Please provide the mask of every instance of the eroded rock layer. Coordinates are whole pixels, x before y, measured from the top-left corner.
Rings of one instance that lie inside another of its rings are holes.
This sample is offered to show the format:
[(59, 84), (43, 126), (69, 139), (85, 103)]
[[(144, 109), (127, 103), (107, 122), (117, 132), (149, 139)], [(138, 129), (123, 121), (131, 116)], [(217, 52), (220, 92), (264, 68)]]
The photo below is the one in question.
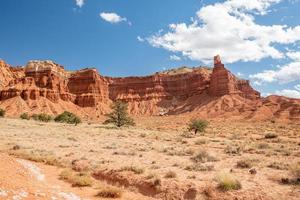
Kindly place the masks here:
[[(115, 78), (102, 76), (94, 69), (87, 69), (71, 72), (67, 71), (61, 66), (51, 61), (30, 61), (25, 67), (12, 67), (0, 60), (0, 107), (4, 107), (10, 115), (17, 113), (23, 112), (22, 107), (26, 107), (26, 112), (47, 112), (51, 114), (56, 114), (64, 109), (69, 109), (82, 115), (94, 118), (99, 116), (109, 111), (110, 104), (114, 101), (120, 100), (128, 103), (130, 113), (137, 115), (156, 115), (177, 114), (193, 112), (197, 112), (201, 116), (212, 118), (220, 116), (240, 115), (246, 118), (259, 118), (263, 113), (272, 118), (284, 118), (293, 120), (300, 118), (300, 100), (281, 97), (260, 98), (260, 93), (252, 88), (247, 80), (240, 80), (224, 67), (219, 56), (214, 57), (214, 65), (213, 69), (201, 67), (195, 68), (181, 68), (158, 73), (150, 76), (140, 77), (135, 77)], [(14, 102), (20, 111), (12, 110), (15, 108), (8, 102)]]

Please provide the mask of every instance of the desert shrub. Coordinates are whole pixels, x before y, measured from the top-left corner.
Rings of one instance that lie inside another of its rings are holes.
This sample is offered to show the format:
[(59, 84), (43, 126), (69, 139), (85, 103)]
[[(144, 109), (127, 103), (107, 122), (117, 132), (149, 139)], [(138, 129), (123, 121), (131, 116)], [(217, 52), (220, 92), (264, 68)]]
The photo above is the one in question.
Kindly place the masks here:
[(267, 143), (258, 143), (257, 146), (258, 149), (266, 149), (270, 148), (270, 145)]
[(107, 198), (120, 198), (122, 196), (122, 192), (119, 188), (112, 186), (106, 186), (102, 188), (101, 188), (99, 192), (98, 192), (96, 196), (98, 197)]
[(193, 119), (193, 121), (192, 119), (188, 125), (188, 130), (190, 131), (194, 131), (195, 135), (198, 132), (204, 132), (208, 125), (208, 122), (204, 120), (198, 119)]
[(273, 169), (281, 170), (285, 170), (288, 169), (288, 165), (284, 163), (280, 162), (277, 162), (275, 161), (271, 163), (266, 166)]
[(196, 163), (212, 162), (218, 161), (218, 159), (208, 153), (206, 150), (202, 149), (198, 151), (195, 156), (191, 157), (191, 160), (195, 162)]
[(21, 119), (26, 120), (30, 120), (30, 115), (29, 117), (28, 113), (22, 113), (20, 116)]
[(265, 135), (265, 139), (273, 139), (278, 137), (278, 135), (274, 133), (268, 133), (266, 134)]
[(74, 171), (73, 171), (69, 169), (62, 171), (59, 176), (60, 179), (65, 181), (71, 184), (72, 184), (73, 187), (83, 187), (92, 186), (93, 182), (93, 180), (89, 174), (87, 173), (74, 173)]
[(130, 171), (136, 174), (140, 174), (144, 173), (144, 169), (138, 167), (132, 166), (124, 166), (126, 167), (122, 167), (121, 170), (122, 171)]
[(118, 101), (114, 103), (113, 104), (111, 107), (113, 111), (105, 116), (109, 117), (108, 118), (104, 123), (104, 124), (108, 124), (111, 123), (117, 126), (117, 127), (121, 127), (127, 125), (127, 126), (131, 126), (135, 125), (135, 124), (134, 120), (130, 117), (129, 116), (127, 110), (128, 105), (127, 104), (120, 101)]
[(224, 153), (231, 154), (240, 154), (242, 150), (241, 146), (238, 144), (230, 144), (226, 146), (224, 150), (226, 152)]
[(164, 177), (167, 178), (176, 178), (177, 176), (177, 174), (176, 173), (172, 171), (168, 171), (165, 175)]
[(242, 159), (238, 161), (237, 160), (237, 165), (235, 165), (239, 168), (249, 168), (253, 167), (256, 161), (256, 160), (245, 158)]
[(0, 108), (0, 117), (4, 117), (5, 115), (5, 110)]
[(239, 180), (232, 174), (223, 172), (217, 175), (216, 179), (218, 183), (218, 188), (224, 191), (232, 190), (236, 190), (241, 189), (242, 186)]
[(37, 121), (48, 122), (52, 120), (52, 117), (50, 115), (43, 113), (39, 114), (34, 114), (30, 117)]
[(54, 120), (56, 122), (64, 123), (73, 124), (77, 125), (77, 124), (81, 123), (81, 119), (79, 117), (72, 113), (67, 111), (64, 112), (55, 117)]
[(190, 171), (210, 171), (214, 170), (214, 165), (208, 165), (197, 163), (195, 163), (191, 165), (185, 167), (184, 169)]

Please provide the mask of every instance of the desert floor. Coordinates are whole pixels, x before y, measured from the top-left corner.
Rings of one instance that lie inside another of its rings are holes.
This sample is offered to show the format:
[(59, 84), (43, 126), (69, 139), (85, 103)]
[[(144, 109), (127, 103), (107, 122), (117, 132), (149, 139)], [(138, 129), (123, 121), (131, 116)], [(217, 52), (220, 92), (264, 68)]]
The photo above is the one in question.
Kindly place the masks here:
[[(76, 194), (76, 198), (57, 196), (53, 199), (104, 199), (105, 195), (110, 195), (120, 199), (283, 199), (299, 199), (300, 195), (299, 178), (292, 169), (300, 162), (300, 124), (293, 123), (263, 122), (211, 122), (205, 132), (196, 134), (186, 131), (186, 121), (172, 117), (137, 118), (137, 126), (120, 129), (98, 123), (83, 123), (76, 126), (51, 122), (45, 123), (28, 120), (12, 119), (4, 118), (0, 119), (0, 173), (0, 199), (8, 199), (9, 190), (22, 191), (30, 190), (30, 194), (19, 199), (51, 199), (48, 195), (54, 191), (44, 187), (33, 177), (29, 186), (26, 182), (26, 176), (16, 172), (18, 167), (22, 167), (27, 162), (36, 167), (45, 177), (48, 186), (58, 186), (62, 192)], [(219, 188), (220, 177), (237, 178), (241, 184), (241, 189), (225, 191)], [(273, 138), (266, 138), (266, 135), (273, 135)]]

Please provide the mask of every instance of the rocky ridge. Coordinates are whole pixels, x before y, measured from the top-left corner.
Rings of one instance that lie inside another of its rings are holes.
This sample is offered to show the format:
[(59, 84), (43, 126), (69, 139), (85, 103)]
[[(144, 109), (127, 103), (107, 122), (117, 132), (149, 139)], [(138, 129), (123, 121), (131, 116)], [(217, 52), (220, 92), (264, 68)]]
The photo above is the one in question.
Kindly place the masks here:
[(12, 67), (0, 60), (0, 106), (7, 110), (8, 115), (14, 116), (23, 112), (35, 113), (44, 112), (51, 114), (58, 114), (65, 109), (90, 118), (98, 118), (109, 111), (109, 105), (114, 101), (120, 100), (128, 103), (130, 113), (136, 115), (173, 115), (187, 113), (193, 113), (208, 118), (212, 118), (237, 116), (244, 119), (264, 119), (275, 118), (291, 120), (300, 119), (300, 100), (276, 96), (261, 98), (259, 93), (251, 87), (249, 81), (239, 79), (226, 69), (219, 56), (215, 56), (213, 69), (203, 68), (181, 68), (177, 71), (173, 70), (142, 77), (132, 77), (118, 78), (101, 76), (96, 69), (84, 69), (71, 72), (67, 71), (61, 66), (51, 61), (30, 61), (25, 67)]

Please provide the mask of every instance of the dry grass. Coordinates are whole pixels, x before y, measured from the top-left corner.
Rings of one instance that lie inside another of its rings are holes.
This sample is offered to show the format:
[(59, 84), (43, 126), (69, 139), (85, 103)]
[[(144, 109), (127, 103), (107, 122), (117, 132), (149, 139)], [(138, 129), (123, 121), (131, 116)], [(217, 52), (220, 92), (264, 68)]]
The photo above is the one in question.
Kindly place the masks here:
[[(57, 166), (61, 167), (64, 166), (55, 156), (48, 153), (37, 151), (31, 151), (29, 152), (25, 150), (18, 148), (17, 149), (17, 150), (13, 150), (9, 151), (9, 154), (19, 158), (35, 162), (43, 163), (47, 165)], [(14, 149), (16, 149), (15, 146), (14, 145)]]
[(209, 154), (206, 150), (202, 149), (198, 151), (195, 156), (191, 157), (191, 160), (195, 162), (196, 163), (200, 162), (201, 163), (210, 162), (214, 162), (219, 160), (215, 157)]
[(111, 186), (105, 185), (107, 186), (103, 186), (97, 194), (96, 197), (107, 198), (120, 198), (122, 197), (122, 193), (123, 193), (121, 189), (117, 188), (118, 187)]
[(74, 187), (83, 187), (92, 186), (93, 184), (93, 180), (91, 176), (87, 173), (81, 173), (83, 172), (77, 173), (76, 173), (70, 169), (65, 169), (67, 170), (62, 171), (59, 177), (60, 177), (60, 179), (65, 181), (69, 183)]
[(164, 177), (167, 178), (176, 178), (177, 176), (177, 174), (173, 171), (168, 171), (165, 175)]
[(217, 175), (216, 179), (218, 183), (218, 188), (224, 191), (233, 190), (237, 190), (242, 188), (242, 186), (240, 182), (233, 174), (229, 173), (222, 172)]
[(123, 167), (119, 170), (122, 171), (130, 171), (136, 174), (140, 174), (144, 173), (144, 169), (134, 166), (127, 166)]
[(257, 161), (256, 159), (242, 158), (241, 160), (237, 161), (236, 167), (237, 166), (239, 168), (250, 168), (254, 166)]

